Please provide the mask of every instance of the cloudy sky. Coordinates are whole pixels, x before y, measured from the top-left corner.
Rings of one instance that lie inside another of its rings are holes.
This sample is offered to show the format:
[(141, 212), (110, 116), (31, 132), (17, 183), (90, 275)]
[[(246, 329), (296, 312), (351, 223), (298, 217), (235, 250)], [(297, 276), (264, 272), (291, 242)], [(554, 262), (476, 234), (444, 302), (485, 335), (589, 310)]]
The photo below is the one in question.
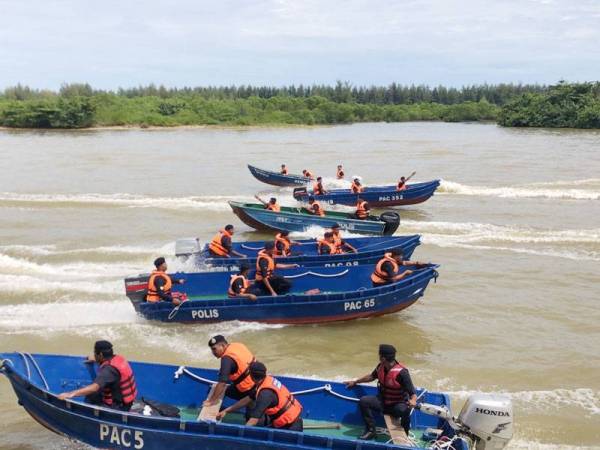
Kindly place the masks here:
[(39, 88), (58, 88), (63, 82), (88, 82), (98, 88), (113, 88), (152, 83), (170, 86), (243, 84), (268, 85), (331, 83), (341, 80), (360, 85), (387, 84), (391, 82), (456, 86), (473, 83), (526, 82), (553, 83), (560, 79), (579, 81), (600, 79), (600, 0), (219, 0), (211, 2), (199, 0), (101, 0), (0, 0), (0, 88), (20, 83)]

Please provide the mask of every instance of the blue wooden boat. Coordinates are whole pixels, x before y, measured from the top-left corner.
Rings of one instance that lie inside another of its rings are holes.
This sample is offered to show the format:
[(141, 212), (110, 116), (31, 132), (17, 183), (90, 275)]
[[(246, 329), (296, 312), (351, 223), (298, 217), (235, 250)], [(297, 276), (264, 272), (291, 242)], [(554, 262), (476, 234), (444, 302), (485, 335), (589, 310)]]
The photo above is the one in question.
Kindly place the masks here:
[[(149, 274), (145, 274), (126, 278), (125, 283), (126, 294), (139, 314), (148, 319), (169, 322), (200, 323), (227, 321), (232, 320), (284, 324), (322, 323), (372, 317), (393, 313), (407, 308), (423, 296), (430, 281), (437, 278), (437, 265), (430, 265), (417, 269), (403, 280), (381, 287), (372, 287), (370, 276), (374, 269), (374, 265), (367, 265), (321, 268), (301, 268), (280, 270), (276, 271), (292, 282), (292, 290), (287, 295), (259, 297), (256, 301), (240, 298), (228, 298), (226, 294), (231, 275), (236, 272), (221, 271), (190, 273), (175, 273), (172, 277), (185, 279), (185, 285), (175, 285), (173, 290), (186, 293), (189, 300), (176, 307), (169, 302), (148, 303), (144, 301)], [(315, 289), (321, 290), (316, 294), (304, 294)]]
[[(410, 184), (404, 191), (397, 191), (395, 186), (380, 186), (366, 187), (364, 191), (360, 194), (354, 194), (349, 189), (337, 189), (329, 190), (325, 195), (314, 195), (316, 200), (325, 204), (338, 204), (351, 206), (355, 206), (358, 198), (365, 200), (369, 203), (371, 207), (385, 207), (411, 205), (421, 203), (429, 199), (440, 185), (439, 179), (427, 182)], [(312, 191), (308, 191), (306, 187), (295, 188), (293, 195), (296, 200), (307, 202), (310, 195), (313, 195)]]
[[(350, 238), (344, 240), (357, 249), (358, 253), (346, 253), (334, 255), (319, 255), (317, 249), (316, 239), (298, 240), (299, 245), (292, 246), (292, 256), (277, 258), (283, 262), (299, 264), (305, 267), (328, 267), (365, 264), (375, 264), (382, 256), (386, 252), (396, 249), (401, 249), (406, 259), (410, 258), (414, 250), (420, 243), (420, 235)], [(243, 242), (235, 242), (231, 245), (236, 252), (247, 255), (247, 258), (232, 257), (228, 258), (213, 257), (208, 250), (208, 244), (199, 250), (197, 239), (184, 239), (176, 241), (176, 257), (193, 258), (197, 265), (220, 266), (238, 266), (243, 262), (255, 266), (258, 251), (264, 248), (265, 241)]]
[(277, 172), (264, 170), (248, 164), (248, 168), (254, 177), (264, 183), (276, 186), (285, 187), (292, 187), (303, 186), (312, 181), (302, 175), (283, 175)]
[(233, 211), (244, 223), (253, 228), (260, 230), (277, 231), (286, 230), (292, 232), (303, 232), (314, 226), (325, 228), (330, 228), (337, 223), (342, 230), (360, 234), (383, 235), (392, 235), (397, 229), (400, 223), (400, 216), (394, 212), (386, 212), (378, 216), (371, 216), (364, 220), (356, 220), (352, 214), (327, 211), (325, 216), (319, 216), (311, 215), (302, 208), (282, 207), (280, 212), (267, 211), (262, 204), (242, 203), (230, 201), (229, 203)]
[[(92, 382), (98, 368), (96, 364), (85, 363), (83, 356), (18, 353), (0, 353), (0, 370), (9, 380), (20, 404), (34, 420), (51, 431), (70, 439), (79, 441), (98, 448), (149, 450), (187, 450), (191, 449), (214, 450), (234, 449), (239, 450), (389, 450), (406, 449), (410, 447), (384, 443), (390, 438), (382, 434), (377, 441), (356, 441), (363, 427), (357, 401), (361, 395), (375, 395), (376, 387), (360, 385), (348, 391), (343, 384), (336, 381), (285, 377), (278, 377), (303, 405), (304, 432), (300, 432), (245, 426), (241, 414), (228, 414), (223, 422), (203, 421), (196, 420), (203, 401), (217, 378), (217, 370), (209, 369), (130, 361), (138, 387), (138, 400), (149, 399), (180, 408), (179, 417), (139, 414), (137, 401), (131, 411), (125, 412), (85, 403), (82, 398), (60, 400), (57, 395), (64, 391), (77, 389)], [(449, 420), (425, 413), (422, 407), (411, 415), (411, 430), (418, 448), (426, 448), (431, 444), (426, 429), (441, 429), (441, 439), (451, 439), (455, 450), (468, 450), (467, 441), (456, 433)], [(418, 400), (447, 412), (451, 408), (448, 395), (418, 389)], [(385, 423), (379, 418), (378, 426), (385, 427)], [(226, 398), (224, 406), (229, 406), (232, 402)]]

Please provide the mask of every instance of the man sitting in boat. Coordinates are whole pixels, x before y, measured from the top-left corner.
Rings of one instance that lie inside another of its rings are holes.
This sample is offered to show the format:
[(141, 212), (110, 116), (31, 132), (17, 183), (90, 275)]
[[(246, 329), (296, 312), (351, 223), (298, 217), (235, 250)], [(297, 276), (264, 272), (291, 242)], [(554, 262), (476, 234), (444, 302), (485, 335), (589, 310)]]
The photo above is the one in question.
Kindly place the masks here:
[(156, 269), (152, 272), (149, 278), (146, 299), (147, 302), (154, 303), (161, 301), (166, 301), (171, 302), (177, 305), (180, 303), (180, 298), (176, 295), (180, 293), (172, 293), (171, 290), (173, 284), (182, 284), (186, 281), (183, 279), (173, 279), (166, 273), (167, 269), (167, 264), (164, 257), (160, 257), (153, 261)]
[(354, 178), (354, 179), (351, 186), (351, 192), (355, 194), (358, 194), (363, 192), (365, 190), (360, 182), (359, 178)]
[(336, 178), (339, 180), (344, 179), (345, 173), (344, 175), (343, 166), (338, 164), (336, 174)]
[(312, 180), (314, 177), (312, 173), (308, 170), (304, 169), (302, 172), (303, 176)]
[(341, 251), (335, 244), (333, 233), (329, 231), (324, 233), (324, 238), (317, 241), (318, 253), (321, 255), (332, 255), (341, 253)]
[(357, 253), (357, 249), (347, 242), (341, 237), (340, 228), (340, 224), (335, 224), (331, 227), (331, 231), (333, 235), (334, 242), (340, 253), (343, 253), (346, 249), (354, 253)]
[(235, 400), (239, 400), (248, 396), (250, 392), (254, 387), (254, 381), (251, 379), (249, 371), (250, 364), (255, 361), (255, 357), (244, 344), (235, 342), (229, 343), (223, 335), (216, 335), (209, 340), (208, 344), (213, 355), (220, 360), (220, 369), (218, 375), (218, 381), (213, 390), (211, 395), (203, 402), (203, 406), (211, 406), (215, 404), (221, 399), (223, 394), (228, 397)]
[(382, 286), (396, 282), (413, 273), (413, 270), (406, 270), (400, 273), (400, 266), (425, 266), (426, 264), (416, 261), (404, 261), (402, 249), (395, 249), (390, 252), (385, 253), (383, 257), (378, 262), (375, 267), (375, 269), (371, 276), (372, 283), (374, 287)]
[(284, 230), (276, 234), (274, 243), (275, 247), (274, 252), (274, 256), (279, 257), (286, 257), (291, 255), (291, 246), (299, 244), (297, 242), (293, 241), (289, 238), (289, 231)]
[(246, 298), (250, 300), (254, 301), (258, 298), (251, 292), (252, 282), (247, 278), (250, 266), (245, 263), (241, 263), (239, 273), (231, 276), (230, 285), (228, 291), (228, 296), (231, 298)]
[(383, 344), (379, 345), (379, 364), (372, 372), (358, 379), (344, 382), (349, 389), (360, 383), (366, 383), (378, 380), (378, 396), (361, 396), (359, 403), (359, 407), (366, 426), (364, 434), (358, 439), (369, 440), (376, 438), (376, 425), (373, 412), (388, 414), (401, 420), (401, 424), (408, 436), (410, 425), (410, 412), (416, 405), (417, 396), (408, 369), (396, 360), (396, 350), (392, 345)]
[(275, 268), (294, 268), (299, 266), (296, 264), (289, 264), (275, 263), (274, 257), (275, 246), (273, 242), (266, 242), (263, 250), (259, 251), (256, 263), (255, 285), (257, 295), (268, 296), (268, 295), (275, 296), (287, 293), (291, 288), (291, 282), (280, 276), (274, 274)]
[(286, 166), (286, 164), (282, 164), (281, 167), (280, 174), (283, 175), (288, 175), (288, 170)]
[(255, 384), (256, 388), (246, 397), (219, 412), (216, 420), (222, 420), (229, 413), (254, 404), (247, 420), (246, 426), (256, 426), (262, 423), (273, 428), (303, 432), (302, 407), (300, 403), (280, 381), (267, 374), (267, 367), (262, 363), (257, 361), (250, 365), (250, 375)]
[(124, 411), (129, 411), (137, 395), (137, 389), (134, 374), (129, 364), (123, 356), (114, 355), (112, 343), (101, 339), (94, 344), (94, 357), (87, 360), (88, 363), (96, 362), (99, 367), (93, 383), (79, 389), (62, 393), (57, 397), (62, 400), (85, 396), (86, 402)]
[(309, 214), (320, 216), (325, 216), (325, 213), (323, 209), (319, 203), (315, 200), (314, 196), (309, 196), (308, 202), (310, 207), (306, 208), (305, 208)]
[(324, 188), (322, 182), (322, 177), (318, 176), (320, 177), (317, 177), (316, 183), (313, 184), (313, 194), (316, 195), (323, 195), (327, 193), (327, 192)]
[(405, 177), (403, 176), (402, 176), (399, 181), (396, 188), (397, 191), (401, 191), (406, 190), (407, 187), (406, 182), (407, 181)]
[(234, 225), (228, 224), (214, 236), (208, 246), (211, 256), (228, 258), (234, 256), (245, 258), (247, 256), (232, 249), (232, 237), (234, 234)]
[(370, 207), (367, 201), (366, 201), (359, 198), (358, 197), (356, 205), (355, 218), (360, 220), (364, 220), (368, 219), (369, 215)]
[(266, 202), (263, 200), (257, 195), (255, 195), (255, 198), (262, 203), (265, 209), (268, 210), (275, 212), (280, 212), (281, 210), (276, 198), (272, 197), (269, 201), (270, 202)]

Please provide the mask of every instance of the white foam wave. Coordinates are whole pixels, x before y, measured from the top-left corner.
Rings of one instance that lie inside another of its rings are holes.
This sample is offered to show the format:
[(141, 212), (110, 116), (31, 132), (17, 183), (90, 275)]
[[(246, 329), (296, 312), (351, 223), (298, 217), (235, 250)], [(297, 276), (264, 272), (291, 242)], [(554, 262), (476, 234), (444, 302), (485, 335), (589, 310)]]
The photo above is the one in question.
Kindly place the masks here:
[[(322, 238), (324, 233), (329, 230), (328, 229), (313, 225), (304, 231), (300, 232), (291, 232), (289, 236), (293, 239), (311, 239)], [(343, 231), (343, 237), (349, 238), (352, 237), (364, 237), (364, 235)]]
[(43, 294), (49, 297), (57, 293), (68, 294), (81, 293), (104, 294), (124, 294), (124, 289), (122, 281), (117, 280), (101, 282), (85, 281), (64, 281), (48, 280), (26, 275), (19, 275), (3, 274), (0, 278), (0, 292), (15, 294)]
[(175, 210), (188, 209), (203, 209), (215, 211), (230, 211), (227, 201), (251, 201), (252, 197), (242, 196), (200, 196), (178, 197), (156, 197), (123, 193), (107, 194), (88, 193), (80, 194), (27, 194), (4, 192), (0, 194), (0, 203), (20, 205), (21, 204), (35, 204), (48, 207), (59, 206), (101, 206), (147, 208), (158, 208)]
[(22, 256), (44, 256), (85, 254), (100, 255), (104, 254), (109, 255), (127, 255), (170, 254), (174, 253), (175, 243), (171, 242), (166, 244), (142, 245), (121, 245), (105, 246), (81, 248), (61, 249), (54, 245), (6, 245), (0, 246), (0, 251), (10, 254), (9, 256), (15, 255)]
[(507, 445), (507, 450), (598, 450), (599, 446), (576, 446), (572, 445), (543, 443), (524, 439), (513, 439)]
[(560, 188), (560, 186), (555, 184), (556, 188), (552, 189), (548, 185), (537, 187), (532, 185), (524, 186), (489, 187), (483, 186), (471, 186), (446, 180), (442, 180), (438, 193), (454, 194), (472, 196), (490, 196), (504, 198), (537, 198), (560, 199), (593, 200), (600, 200), (600, 190), (570, 189)]
[(539, 182), (526, 184), (525, 186), (589, 186), (593, 187), (600, 186), (600, 178), (588, 178), (590, 179), (572, 180), (559, 180), (547, 182)]

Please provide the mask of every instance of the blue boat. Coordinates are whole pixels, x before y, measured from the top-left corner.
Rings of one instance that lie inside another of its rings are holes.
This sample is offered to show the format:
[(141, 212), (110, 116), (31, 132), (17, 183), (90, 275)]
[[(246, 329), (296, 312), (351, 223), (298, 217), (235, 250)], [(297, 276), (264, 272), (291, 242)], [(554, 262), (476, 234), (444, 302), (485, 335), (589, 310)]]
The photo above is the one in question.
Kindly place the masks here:
[(340, 228), (353, 233), (377, 235), (392, 235), (397, 229), (400, 223), (400, 216), (394, 212), (386, 212), (378, 216), (371, 216), (364, 220), (357, 220), (352, 214), (327, 211), (324, 216), (318, 216), (312, 215), (300, 208), (282, 207), (280, 212), (267, 211), (262, 204), (242, 203), (230, 201), (229, 204), (236, 215), (247, 225), (258, 230), (277, 231), (303, 232), (314, 226), (325, 228), (330, 228), (335, 224), (339, 224)]
[[(338, 204), (351, 206), (355, 206), (358, 198), (367, 201), (371, 207), (385, 207), (411, 205), (421, 203), (433, 196), (440, 183), (439, 179), (427, 182), (410, 184), (404, 191), (397, 191), (395, 186), (380, 186), (366, 187), (362, 193), (358, 194), (352, 193), (350, 189), (337, 189), (329, 190), (325, 195), (314, 195), (315, 199), (320, 202), (328, 204)], [(293, 195), (296, 200), (307, 202), (310, 195), (314, 194), (305, 187), (300, 187), (295, 189)]]
[[(130, 361), (138, 387), (138, 398), (131, 411), (125, 412), (85, 403), (82, 398), (60, 400), (57, 395), (92, 383), (98, 368), (96, 364), (85, 363), (83, 356), (16, 353), (0, 353), (0, 370), (10, 381), (19, 403), (33, 419), (51, 431), (70, 439), (79, 441), (97, 448), (149, 450), (187, 450), (191, 449), (214, 450), (234, 449), (239, 450), (388, 450), (407, 449), (412, 447), (384, 443), (391, 438), (384, 433), (385, 422), (379, 417), (380, 436), (377, 441), (359, 441), (355, 438), (362, 432), (363, 426), (357, 403), (360, 396), (376, 394), (376, 387), (361, 385), (348, 391), (343, 384), (336, 381), (285, 377), (277, 377), (293, 393), (303, 406), (304, 432), (245, 426), (242, 414), (228, 414), (222, 422), (197, 420), (202, 403), (217, 378), (217, 370)], [(432, 443), (429, 429), (439, 430), (433, 439), (451, 440), (452, 448), (459, 450), (468, 450), (468, 439), (461, 437), (452, 425), (451, 420), (424, 413), (430, 409), (441, 411), (445, 415), (450, 415), (450, 401), (446, 394), (417, 389), (418, 399), (426, 408), (417, 409), (411, 416), (411, 433), (418, 448), (426, 448)], [(144, 415), (138, 412), (143, 404), (151, 400), (179, 408), (179, 417), (165, 417), (158, 415)], [(232, 402), (226, 398), (224, 406), (229, 406)]]
[(303, 186), (310, 182), (310, 179), (301, 175), (283, 175), (277, 172), (264, 170), (248, 164), (248, 168), (254, 177), (264, 183), (276, 186), (285, 187), (292, 187)]
[[(298, 264), (304, 267), (328, 267), (365, 264), (375, 264), (385, 253), (394, 249), (401, 249), (406, 259), (410, 258), (414, 250), (420, 243), (420, 235), (411, 235), (407, 236), (348, 238), (344, 240), (357, 249), (358, 253), (345, 253), (333, 255), (320, 255), (317, 251), (317, 244), (315, 239), (305, 240), (295, 240), (300, 244), (292, 246), (292, 256), (276, 258), (286, 263)], [(220, 266), (238, 266), (243, 262), (255, 266), (258, 251), (264, 248), (265, 241), (243, 242), (234, 242), (232, 246), (233, 250), (239, 253), (247, 255), (247, 258), (234, 257), (228, 258), (222, 258), (214, 257), (209, 253), (207, 244), (200, 250), (196, 239), (181, 239), (176, 242), (176, 256), (188, 259), (193, 257), (197, 265)]]
[[(299, 268), (276, 271), (292, 282), (292, 290), (286, 295), (260, 297), (255, 301), (244, 298), (228, 298), (226, 294), (233, 272), (221, 271), (190, 273), (174, 273), (172, 277), (185, 279), (185, 284), (174, 286), (173, 290), (187, 294), (189, 300), (176, 307), (169, 302), (148, 303), (144, 302), (149, 274), (145, 274), (126, 278), (125, 283), (126, 294), (139, 314), (147, 319), (167, 322), (204, 323), (236, 320), (267, 323), (288, 324), (322, 323), (372, 317), (393, 313), (409, 307), (423, 296), (430, 281), (437, 278), (437, 265), (429, 264), (416, 270), (410, 275), (395, 283), (380, 287), (372, 287), (370, 276), (374, 269), (374, 265), (320, 268)], [(319, 288), (319, 293), (305, 293)]]

